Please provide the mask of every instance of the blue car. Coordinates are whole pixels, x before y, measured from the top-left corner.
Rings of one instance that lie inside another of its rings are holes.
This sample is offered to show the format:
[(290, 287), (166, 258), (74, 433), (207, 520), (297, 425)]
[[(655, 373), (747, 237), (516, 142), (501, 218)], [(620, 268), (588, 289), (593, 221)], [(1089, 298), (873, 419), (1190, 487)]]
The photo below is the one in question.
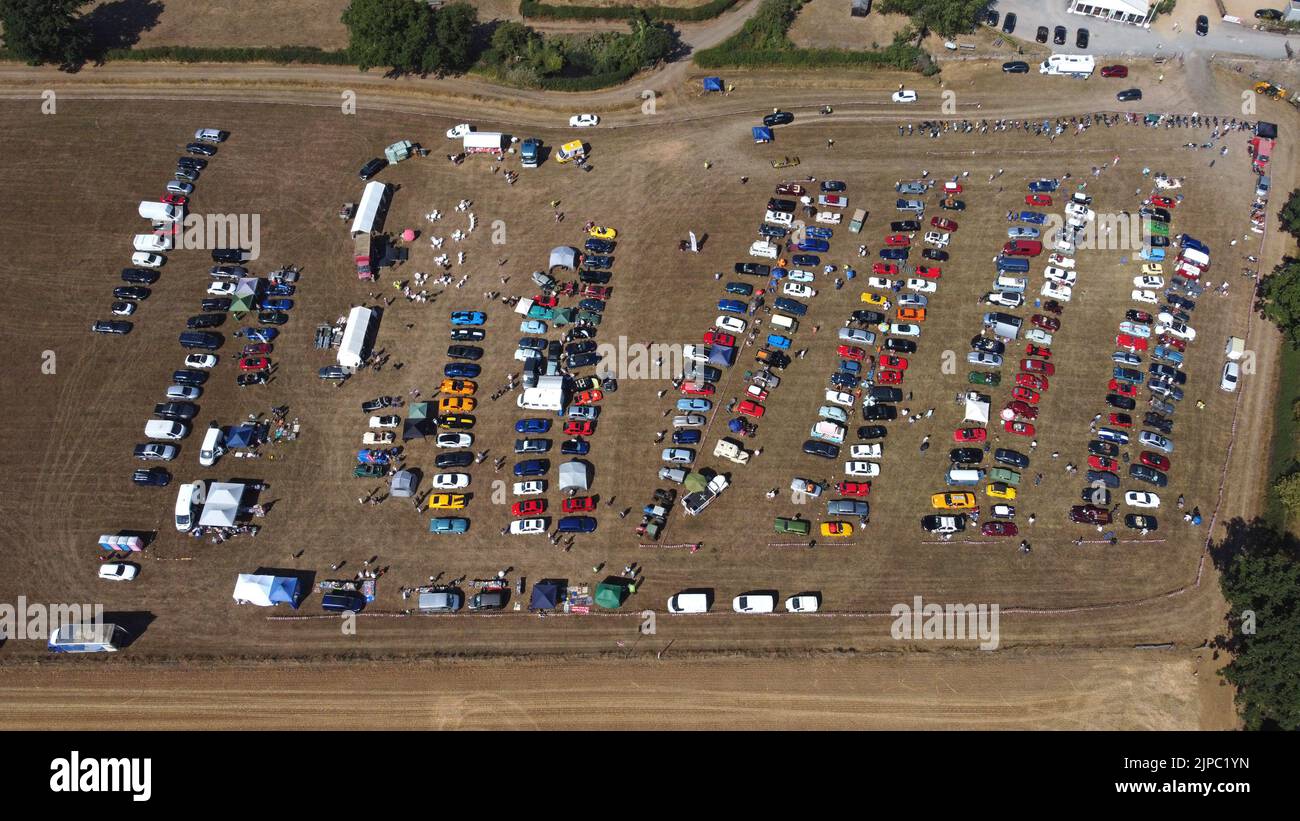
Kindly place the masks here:
[(613, 251), (615, 244), (610, 241), (597, 238), (590, 238), (583, 244), (586, 251), (597, 254), (607, 254)]
[(561, 518), (557, 524), (557, 532), (566, 533), (586, 533), (595, 532), (598, 523), (594, 517), (584, 516), (567, 516)]
[(579, 306), (580, 309), (590, 311), (594, 313), (602, 313), (607, 303), (603, 300), (592, 298), (588, 298), (580, 301)]
[(1019, 221), (1036, 225), (1043, 225), (1046, 221), (1047, 215), (1041, 212), (1025, 211), (1021, 211), (1018, 216)]
[(813, 254), (795, 254), (792, 258), (793, 264), (800, 266), (819, 266), (821, 262), (821, 258)]
[(775, 348), (782, 350), (787, 350), (791, 345), (791, 340), (787, 337), (777, 334), (769, 334), (766, 338), (766, 343)]
[(879, 250), (879, 257), (884, 260), (906, 260), (909, 255), (909, 248), (883, 248)]
[(296, 291), (296, 285), (285, 283), (279, 283), (269, 287), (267, 291), (268, 295), (273, 296), (292, 296)]
[(547, 332), (547, 327), (546, 323), (540, 320), (532, 319), (521, 321), (520, 328), (520, 332), (527, 334), (543, 334)]
[(718, 300), (717, 308), (721, 311), (739, 314), (745, 314), (747, 310), (747, 304), (739, 300), (725, 299)]
[(521, 349), (539, 351), (545, 351), (547, 348), (547, 340), (535, 337), (524, 337), (519, 339), (518, 346)]
[(1179, 245), (1184, 248), (1189, 248), (1209, 254), (1209, 247), (1204, 243), (1188, 234), (1185, 233), (1178, 236), (1178, 241)]
[(457, 362), (459, 363), (449, 363), (444, 366), (444, 376), (451, 378), (475, 378), (479, 376), (481, 372), (481, 366), (474, 363)]
[(795, 300), (783, 297), (780, 297), (775, 300), (774, 305), (776, 309), (781, 311), (803, 317), (807, 312), (807, 306)]
[(259, 305), (259, 310), (274, 311), (284, 311), (291, 310), (294, 305), (294, 300), (285, 298), (269, 298), (261, 301)]
[[(795, 245), (800, 251), (825, 252), (829, 251), (829, 244), (825, 239), (811, 238), (806, 238)], [(798, 256), (794, 257), (798, 262)]]
[(543, 418), (526, 418), (518, 420), (515, 424), (515, 431), (518, 433), (533, 434), (533, 433), (542, 434), (547, 433), (551, 427), (551, 420)]
[(673, 433), (672, 438), (673, 445), (697, 445), (701, 440), (701, 432), (697, 430), (681, 430)]
[(679, 411), (690, 412), (706, 412), (712, 409), (712, 403), (709, 399), (697, 398), (682, 398), (677, 401), (676, 406)]
[(251, 328), (243, 329), (243, 332), (238, 331), (234, 332), (236, 336), (242, 336), (253, 342), (266, 343), (272, 342), (278, 335), (278, 328)]
[(611, 267), (614, 259), (610, 256), (600, 255), (598, 256), (588, 256), (584, 258), (583, 263), (585, 267), (592, 269), (607, 269)]
[(561, 454), (566, 455), (588, 455), (590, 448), (590, 444), (586, 441), (578, 439), (571, 439), (563, 442), (561, 446)]
[(478, 326), (484, 324), (485, 320), (485, 313), (477, 311), (455, 311), (451, 313), (451, 324), (461, 326)]
[(464, 518), (454, 517), (440, 517), (431, 519), (429, 529), (431, 533), (445, 533), (458, 534), (467, 532), (469, 524), (468, 520)]
[(549, 469), (549, 461), (542, 459), (536, 459), (519, 462), (514, 465), (513, 472), (516, 477), (532, 477), (545, 475)]
[(805, 228), (805, 236), (814, 238), (825, 239), (830, 239), (833, 235), (833, 229), (819, 226), (814, 226)]
[(841, 360), (839, 364), (839, 370), (846, 373), (857, 376), (861, 374), (862, 364), (861, 362), (852, 360)]
[(1055, 179), (1041, 179), (1028, 183), (1028, 189), (1032, 192), (1053, 192), (1057, 190), (1059, 186), (1059, 181)]

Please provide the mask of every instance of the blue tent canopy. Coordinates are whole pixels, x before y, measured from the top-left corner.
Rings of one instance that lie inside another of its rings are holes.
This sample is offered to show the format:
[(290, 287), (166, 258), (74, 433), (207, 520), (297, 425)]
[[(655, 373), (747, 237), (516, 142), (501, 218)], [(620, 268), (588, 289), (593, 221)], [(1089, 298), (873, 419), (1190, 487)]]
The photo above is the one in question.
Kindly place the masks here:
[(768, 127), (764, 126), (753, 126), (752, 133), (755, 143), (763, 143), (770, 142), (774, 139), (772, 130)]
[(703, 79), (703, 87), (706, 92), (720, 92), (724, 90), (723, 81), (717, 77), (707, 77)]
[(248, 447), (256, 441), (258, 432), (257, 427), (252, 425), (239, 425), (231, 428), (228, 432), (226, 438), (226, 443), (229, 447), (236, 448)]
[(533, 586), (529, 608), (533, 610), (540, 610), (555, 609), (558, 605), (562, 595), (562, 587), (559, 582), (552, 580), (542, 580)]
[(269, 599), (275, 603), (288, 603), (292, 608), (297, 609), (299, 600), (298, 593), (298, 579), (291, 577), (275, 577), (269, 592)]
[(711, 345), (708, 354), (708, 360), (710, 364), (718, 366), (729, 367), (734, 364), (735, 356), (735, 348), (721, 345)]

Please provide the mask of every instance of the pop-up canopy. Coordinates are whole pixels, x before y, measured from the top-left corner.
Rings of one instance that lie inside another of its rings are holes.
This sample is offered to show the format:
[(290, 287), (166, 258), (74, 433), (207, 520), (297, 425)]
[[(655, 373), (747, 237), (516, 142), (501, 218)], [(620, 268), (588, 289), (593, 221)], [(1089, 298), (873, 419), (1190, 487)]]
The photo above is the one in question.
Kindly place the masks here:
[(239, 574), (233, 596), (237, 603), (254, 605), (264, 607), (285, 603), (296, 609), (298, 605), (298, 579), (291, 577), (280, 577), (268, 575)]

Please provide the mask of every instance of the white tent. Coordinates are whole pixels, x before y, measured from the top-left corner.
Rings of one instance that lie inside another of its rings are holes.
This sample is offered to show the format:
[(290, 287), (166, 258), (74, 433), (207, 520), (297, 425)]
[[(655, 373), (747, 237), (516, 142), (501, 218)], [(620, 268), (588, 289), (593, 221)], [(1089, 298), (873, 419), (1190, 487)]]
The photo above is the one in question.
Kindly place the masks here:
[(359, 367), (365, 359), (367, 342), (374, 311), (362, 306), (356, 306), (350, 310), (341, 343), (337, 355), (337, 361), (340, 366), (353, 369)]
[(989, 420), (990, 402), (989, 397), (975, 392), (968, 392), (965, 398), (965, 422), (974, 422), (985, 426)]
[(214, 482), (210, 485), (198, 523), (202, 526), (231, 527), (235, 525), (245, 488), (244, 484)]
[(381, 224), (379, 220), (380, 213), (388, 192), (388, 186), (378, 181), (370, 181), (364, 188), (363, 195), (352, 224), (351, 231), (352, 235), (361, 234), (368, 234), (373, 231)]
[(566, 246), (558, 246), (550, 251), (549, 264), (549, 269), (553, 269), (557, 267), (568, 269), (576, 269), (578, 253), (576, 249)]
[(281, 603), (287, 603), (296, 608), (297, 604), (298, 582), (296, 578), (253, 574), (239, 574), (232, 598), (239, 604), (250, 604), (262, 607), (274, 606)]
[(559, 490), (564, 491), (571, 489), (578, 490), (587, 490), (590, 482), (590, 467), (584, 462), (577, 460), (572, 460), (559, 465)]

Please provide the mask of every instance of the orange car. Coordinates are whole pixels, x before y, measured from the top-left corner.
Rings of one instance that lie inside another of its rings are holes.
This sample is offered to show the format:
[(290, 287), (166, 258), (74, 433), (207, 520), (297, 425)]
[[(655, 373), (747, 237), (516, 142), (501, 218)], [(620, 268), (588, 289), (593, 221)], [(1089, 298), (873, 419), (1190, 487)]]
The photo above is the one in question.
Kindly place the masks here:
[(454, 396), (471, 396), (477, 391), (477, 384), (473, 381), (458, 379), (443, 379), (439, 386), (439, 392)]
[(440, 414), (460, 412), (471, 412), (475, 410), (476, 405), (476, 401), (473, 397), (453, 396), (444, 396), (439, 399), (438, 405)]
[(926, 308), (901, 307), (897, 309), (897, 318), (901, 321), (910, 321), (921, 322), (925, 321), (926, 315)]

